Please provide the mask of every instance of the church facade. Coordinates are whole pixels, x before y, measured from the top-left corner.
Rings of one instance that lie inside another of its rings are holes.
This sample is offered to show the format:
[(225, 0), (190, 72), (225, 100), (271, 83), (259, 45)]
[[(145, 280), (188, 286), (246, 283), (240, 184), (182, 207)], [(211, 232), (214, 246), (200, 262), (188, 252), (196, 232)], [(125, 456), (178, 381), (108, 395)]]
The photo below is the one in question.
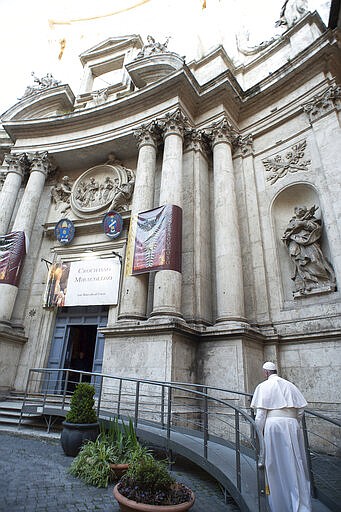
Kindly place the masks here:
[[(261, 367), (265, 359), (277, 362), (280, 374), (296, 383), (312, 407), (335, 414), (339, 406), (341, 252), (340, 236), (341, 62), (338, 29), (326, 28), (317, 13), (307, 12), (288, 26), (283, 35), (253, 48), (238, 48), (242, 62), (236, 66), (222, 45), (198, 61), (189, 62), (150, 36), (145, 45), (139, 35), (109, 38), (80, 56), (84, 71), (81, 90), (76, 97), (69, 87), (47, 75), (28, 88), (21, 100), (3, 114), (0, 143), (1, 159), (0, 225), (1, 245), (0, 282), (0, 384), (2, 391), (25, 389), (29, 368), (71, 368), (80, 352), (86, 355), (88, 369), (108, 374), (168, 381), (194, 382), (251, 393), (262, 378)], [(104, 89), (94, 90), (95, 78), (113, 73), (118, 81)]]

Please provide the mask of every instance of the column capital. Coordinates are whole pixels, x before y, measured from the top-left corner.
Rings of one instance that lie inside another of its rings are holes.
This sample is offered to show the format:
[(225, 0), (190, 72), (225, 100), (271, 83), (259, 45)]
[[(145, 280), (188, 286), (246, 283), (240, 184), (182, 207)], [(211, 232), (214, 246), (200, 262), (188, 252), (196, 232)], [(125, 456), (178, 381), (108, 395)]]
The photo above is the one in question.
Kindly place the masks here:
[[(3, 165), (2, 163), (3, 170), (6, 174), (10, 173), (14, 173), (18, 174), (22, 177), (28, 173), (29, 165), (30, 165), (26, 153), (12, 154), (10, 153), (5, 155)], [(7, 171), (5, 170), (7, 166)]]
[(330, 87), (322, 93), (314, 96), (309, 102), (302, 104), (303, 111), (307, 114), (310, 122), (312, 122), (320, 118), (327, 113), (328, 113), (336, 108), (341, 108), (341, 86), (334, 85)]
[(199, 130), (190, 128), (186, 128), (184, 133), (185, 143), (185, 149), (195, 151), (200, 151), (205, 154), (206, 157), (210, 154), (210, 140), (208, 136), (204, 130)]
[(141, 147), (148, 145), (156, 148), (161, 139), (160, 134), (160, 129), (156, 121), (153, 121), (148, 124), (143, 124), (132, 133), (137, 140), (138, 149), (141, 149)]
[(220, 121), (215, 122), (210, 126), (206, 132), (208, 136), (209, 136), (211, 140), (212, 148), (217, 144), (222, 143), (226, 143), (231, 145), (237, 136), (237, 132), (233, 128), (225, 115)]
[(252, 134), (248, 134), (245, 136), (237, 135), (233, 141), (233, 147), (235, 155), (245, 157), (251, 155), (253, 151), (253, 136)]
[(57, 167), (52, 157), (50, 157), (47, 151), (43, 152), (37, 152), (33, 154), (29, 154), (28, 156), (30, 164), (30, 173), (35, 172), (33, 171), (44, 173), (45, 177), (49, 177)]
[(188, 127), (188, 119), (183, 113), (179, 107), (173, 112), (169, 112), (165, 114), (165, 116), (157, 121), (158, 125), (162, 131), (164, 138), (172, 134), (179, 135), (182, 139), (184, 136), (184, 130), (187, 125)]

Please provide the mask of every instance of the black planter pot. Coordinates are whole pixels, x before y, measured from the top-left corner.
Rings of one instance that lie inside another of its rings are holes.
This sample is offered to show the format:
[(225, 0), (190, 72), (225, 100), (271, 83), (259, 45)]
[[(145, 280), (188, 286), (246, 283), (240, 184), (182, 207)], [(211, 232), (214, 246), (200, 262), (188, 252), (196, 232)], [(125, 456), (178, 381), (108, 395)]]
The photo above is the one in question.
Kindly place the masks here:
[(79, 452), (84, 441), (88, 440), (95, 441), (99, 434), (99, 423), (82, 424), (70, 423), (65, 421), (61, 424), (63, 424), (63, 429), (61, 435), (61, 444), (65, 454), (69, 456), (75, 457)]

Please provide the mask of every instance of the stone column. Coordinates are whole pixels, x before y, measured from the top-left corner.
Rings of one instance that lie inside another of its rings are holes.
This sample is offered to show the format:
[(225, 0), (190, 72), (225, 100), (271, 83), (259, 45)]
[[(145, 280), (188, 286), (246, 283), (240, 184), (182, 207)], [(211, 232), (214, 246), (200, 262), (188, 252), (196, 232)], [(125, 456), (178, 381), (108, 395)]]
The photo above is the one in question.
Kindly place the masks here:
[(38, 209), (41, 196), (43, 191), (46, 178), (52, 168), (52, 164), (47, 152), (42, 153), (36, 153), (30, 157), (30, 176), (28, 181), (17, 213), (15, 219), (13, 227), (13, 231), (24, 231), (29, 240), (30, 239)]
[[(46, 177), (51, 168), (51, 163), (47, 153), (37, 153), (30, 158), (31, 166), (30, 176), (23, 195), (13, 226), (12, 231), (24, 231), (29, 241), (34, 226), (34, 222), (38, 211), (40, 199), (44, 186)], [(5, 284), (0, 284), (0, 322), (9, 322), (11, 317), (18, 290), (16, 286)]]
[(185, 138), (185, 146), (183, 162), (183, 171), (184, 181), (187, 185), (183, 189), (183, 235), (182, 242), (183, 264), (183, 272), (186, 277), (182, 284), (182, 313), (187, 322), (199, 324), (212, 324), (212, 316), (211, 239), (211, 218), (208, 214), (210, 202), (210, 181), (209, 164), (211, 160), (211, 150), (209, 141), (203, 130), (194, 130), (186, 131)]
[(325, 205), (322, 212), (324, 229), (327, 234), (330, 248), (333, 256), (332, 261), (338, 286), (340, 286), (341, 272), (341, 251), (340, 238), (341, 234), (339, 221), (341, 214), (340, 188), (335, 184), (340, 183), (341, 169), (340, 153), (341, 141), (341, 86), (333, 85), (322, 93), (315, 96), (308, 102), (301, 106), (308, 117), (318, 150), (318, 154), (321, 160), (319, 172), (317, 174), (317, 184)]
[(251, 134), (244, 137), (238, 137), (234, 143), (234, 161), (235, 169), (239, 171), (245, 192), (245, 204), (248, 222), (247, 223), (247, 235), (249, 243), (245, 250), (244, 255), (248, 253), (251, 275), (244, 287), (245, 293), (245, 301), (249, 303), (249, 310), (255, 312), (256, 318), (260, 321), (267, 323), (269, 322), (269, 306), (266, 273), (265, 275), (264, 252), (260, 220), (260, 215), (259, 202), (255, 174), (253, 146), (253, 139)]
[(24, 172), (27, 165), (27, 161), (26, 154), (14, 155), (8, 154), (5, 158), (3, 169), (6, 173), (6, 177), (0, 195), (0, 235), (4, 235), (8, 233), (10, 223), (18, 196)]
[(210, 133), (212, 142), (213, 156), (214, 200), (213, 204), (214, 210), (214, 231), (216, 283), (216, 305), (217, 311), (216, 322), (239, 321), (245, 321), (244, 314), (244, 297), (241, 249), (240, 245), (235, 182), (231, 148), (232, 139), (236, 136), (225, 117), (222, 121), (214, 124)]
[[(141, 126), (134, 134), (138, 141), (138, 146), (139, 150), (131, 215), (131, 223), (135, 217), (138, 213), (154, 208), (154, 186), (156, 164), (157, 142), (159, 130), (154, 121), (150, 124)], [(135, 276), (129, 275), (125, 276), (123, 281), (120, 308), (119, 319), (144, 319), (146, 315), (148, 284), (148, 274), (144, 274)]]
[[(164, 142), (164, 149), (159, 204), (161, 206), (165, 204), (171, 204), (176, 205), (182, 208), (182, 169), (183, 147), (183, 136), (186, 119), (179, 108), (173, 113), (167, 115), (164, 119), (160, 121), (160, 126), (163, 130)], [(182, 277), (181, 273), (171, 270), (163, 270), (156, 273), (154, 285), (154, 299), (152, 316), (157, 316), (164, 315), (181, 317), (181, 285)]]

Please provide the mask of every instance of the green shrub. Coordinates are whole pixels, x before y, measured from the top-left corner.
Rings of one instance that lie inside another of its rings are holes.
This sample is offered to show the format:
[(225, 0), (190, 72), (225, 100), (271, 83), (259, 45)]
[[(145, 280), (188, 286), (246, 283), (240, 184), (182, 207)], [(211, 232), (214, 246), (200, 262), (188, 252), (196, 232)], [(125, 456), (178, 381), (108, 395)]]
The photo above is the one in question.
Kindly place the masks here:
[(147, 448), (143, 446), (138, 442), (132, 422), (127, 425), (123, 422), (120, 424), (117, 418), (110, 421), (108, 429), (103, 421), (100, 425), (100, 434), (95, 441), (89, 441), (83, 446), (71, 465), (69, 469), (70, 474), (79, 478), (88, 484), (100, 487), (107, 487), (109, 481), (113, 479), (117, 479), (115, 472), (111, 467), (111, 464), (129, 464), (133, 461), (138, 461), (146, 457), (152, 457)]
[(70, 409), (67, 414), (65, 420), (70, 423), (80, 423), (78, 424), (97, 423), (97, 417), (96, 412), (94, 408), (95, 401), (94, 400), (95, 388), (90, 383), (82, 382), (77, 385), (73, 394), (71, 398)]
[(83, 445), (79, 453), (72, 463), (69, 469), (70, 474), (79, 478), (87, 484), (99, 487), (107, 487), (111, 474), (111, 469), (110, 464), (114, 459), (114, 449), (112, 446), (105, 444), (99, 437), (94, 442), (90, 441)]
[(132, 482), (137, 487), (147, 489), (152, 492), (159, 491), (167, 491), (175, 482), (175, 480), (168, 471), (166, 461), (158, 461), (151, 456), (147, 456), (132, 462), (124, 478)]

